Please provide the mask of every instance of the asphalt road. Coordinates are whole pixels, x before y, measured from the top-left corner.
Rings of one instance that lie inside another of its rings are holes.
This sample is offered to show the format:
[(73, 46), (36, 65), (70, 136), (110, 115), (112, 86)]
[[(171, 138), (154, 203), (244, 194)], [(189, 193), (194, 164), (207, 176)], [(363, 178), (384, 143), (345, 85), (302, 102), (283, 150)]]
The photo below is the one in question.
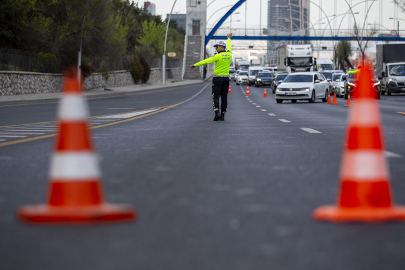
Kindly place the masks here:
[[(92, 134), (103, 172), (103, 184), (108, 202), (131, 204), (138, 210), (139, 218), (136, 222), (88, 226), (34, 226), (20, 223), (16, 218), (16, 210), (20, 205), (44, 203), (47, 195), (48, 169), (54, 141), (52, 137), (7, 145), (3, 143), (41, 136), (41, 134), (26, 134), (21, 137), (0, 137), (0, 191), (0, 269), (70, 269), (109, 269), (222, 270), (273, 269), (350, 270), (405, 269), (405, 223), (365, 224), (334, 224), (314, 221), (311, 216), (313, 210), (320, 205), (333, 204), (337, 195), (338, 177), (345, 134), (348, 108), (342, 106), (347, 102), (342, 98), (336, 106), (323, 103), (319, 100), (313, 104), (306, 102), (276, 104), (273, 94), (268, 90), (269, 98), (263, 98), (263, 88), (251, 87), (251, 96), (247, 99), (240, 88), (233, 83), (226, 120), (222, 122), (212, 122), (213, 116), (210, 84), (113, 98), (90, 100)], [(380, 103), (395, 203), (405, 205), (404, 159), (405, 155), (405, 117), (397, 113), (405, 110), (405, 95), (383, 96)], [(56, 104), (30, 105), (0, 107), (0, 135), (30, 133), (50, 134), (54, 133)], [(147, 110), (152, 108), (159, 109), (152, 114), (144, 114), (133, 120), (122, 122), (120, 116), (110, 119), (97, 116)]]

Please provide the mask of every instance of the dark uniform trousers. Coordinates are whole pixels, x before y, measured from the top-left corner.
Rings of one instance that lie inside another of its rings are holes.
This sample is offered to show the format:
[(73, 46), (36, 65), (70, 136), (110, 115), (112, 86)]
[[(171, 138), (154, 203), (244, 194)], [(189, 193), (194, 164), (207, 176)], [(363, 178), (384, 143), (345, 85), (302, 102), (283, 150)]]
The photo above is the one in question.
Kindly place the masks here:
[(212, 81), (212, 94), (213, 104), (214, 110), (219, 110), (219, 99), (221, 96), (221, 112), (226, 112), (227, 108), (227, 98), (229, 86), (229, 77), (214, 77)]

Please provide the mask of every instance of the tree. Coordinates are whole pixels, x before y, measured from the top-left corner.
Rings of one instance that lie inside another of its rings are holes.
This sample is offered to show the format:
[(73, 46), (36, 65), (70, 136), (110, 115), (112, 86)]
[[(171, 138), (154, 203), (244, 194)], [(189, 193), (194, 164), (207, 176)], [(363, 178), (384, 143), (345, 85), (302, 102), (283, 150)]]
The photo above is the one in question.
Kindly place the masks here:
[(339, 69), (343, 69), (345, 61), (347, 65), (349, 65), (353, 70), (353, 67), (349, 59), (351, 55), (352, 51), (352, 47), (350, 42), (348, 41), (340, 41), (337, 45), (336, 54), (336, 58), (339, 65)]
[(368, 44), (370, 40), (374, 35), (378, 33), (378, 30), (377, 30), (374, 25), (373, 27), (369, 29), (365, 29), (366, 34), (366, 40), (363, 40), (363, 31), (364, 29), (359, 29), (356, 23), (355, 22), (354, 27), (353, 36), (355, 37), (360, 51), (361, 53), (363, 64), (364, 66), (364, 62), (365, 52), (368, 46)]
[(393, 0), (392, 2), (398, 6), (404, 13), (405, 11), (405, 0)]
[(154, 21), (149, 22), (146, 20), (142, 22), (142, 26), (143, 32), (140, 36), (137, 41), (141, 44), (147, 43), (152, 49), (152, 51), (155, 56), (159, 56), (163, 54), (164, 47), (165, 33), (166, 27), (162, 24), (158, 24)]

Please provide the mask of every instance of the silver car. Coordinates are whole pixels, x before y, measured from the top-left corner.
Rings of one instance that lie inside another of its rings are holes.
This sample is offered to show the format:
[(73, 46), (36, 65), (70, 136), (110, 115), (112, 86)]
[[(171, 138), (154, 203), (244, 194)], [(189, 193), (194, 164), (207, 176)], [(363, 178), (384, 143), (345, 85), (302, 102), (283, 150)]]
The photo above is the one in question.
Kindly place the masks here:
[(335, 72), (337, 73), (333, 73), (331, 77), (331, 83), (330, 88), (331, 96), (334, 93), (336, 93), (337, 96), (340, 97), (340, 92), (338, 91), (339, 89), (339, 84), (340, 78), (343, 73), (344, 72)]
[(236, 73), (235, 71), (233, 79), (236, 83), (239, 74), (240, 72), (240, 70), (236, 70)]
[(236, 70), (234, 69), (229, 69), (229, 77), (231, 80), (235, 78), (235, 74)]

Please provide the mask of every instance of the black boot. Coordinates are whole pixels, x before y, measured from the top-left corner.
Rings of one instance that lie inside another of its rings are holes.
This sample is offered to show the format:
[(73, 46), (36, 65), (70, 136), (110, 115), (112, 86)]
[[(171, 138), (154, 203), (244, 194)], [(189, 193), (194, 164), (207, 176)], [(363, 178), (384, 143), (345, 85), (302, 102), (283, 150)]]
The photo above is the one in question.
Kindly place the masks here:
[(218, 121), (221, 117), (221, 116), (218, 110), (215, 110), (215, 116), (213, 120), (214, 121)]
[(225, 113), (227, 112), (221, 112), (221, 114), (220, 121), (224, 121), (225, 117)]

